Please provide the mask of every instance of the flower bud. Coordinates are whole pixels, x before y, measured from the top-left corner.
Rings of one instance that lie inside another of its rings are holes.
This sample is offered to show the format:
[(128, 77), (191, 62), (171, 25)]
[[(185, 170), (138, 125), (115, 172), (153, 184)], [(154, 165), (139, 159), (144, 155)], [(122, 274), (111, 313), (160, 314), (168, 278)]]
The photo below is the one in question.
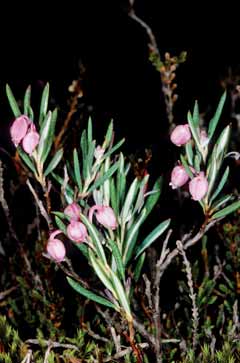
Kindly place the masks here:
[(113, 230), (117, 228), (117, 222), (116, 217), (112, 208), (108, 206), (95, 205), (90, 209), (89, 216), (90, 221), (92, 221), (92, 217), (95, 210), (96, 212), (96, 217), (97, 221), (105, 227)]
[(177, 146), (181, 146), (186, 144), (191, 138), (191, 132), (190, 132), (188, 124), (183, 124), (185, 125), (178, 125), (172, 132), (170, 138), (173, 143)]
[(64, 214), (71, 218), (70, 219), (75, 221), (79, 221), (80, 219), (81, 208), (80, 207), (77, 203), (74, 202), (70, 204), (64, 209)]
[(206, 194), (208, 190), (208, 182), (203, 172), (200, 172), (200, 174), (192, 179), (189, 184), (189, 191), (191, 195), (193, 200), (198, 201), (202, 199)]
[(16, 147), (17, 147), (26, 135), (31, 121), (27, 116), (23, 115), (21, 115), (21, 116), (15, 119), (10, 129), (10, 133), (12, 141)]
[(94, 153), (94, 157), (98, 160), (100, 160), (104, 154), (105, 150), (106, 149), (102, 148), (99, 144), (95, 149)]
[(202, 146), (202, 147), (206, 147), (208, 144), (209, 143), (209, 139), (206, 131), (205, 130), (201, 130), (200, 133), (200, 142)]
[(66, 254), (66, 250), (64, 245), (62, 241), (54, 238), (56, 235), (62, 233), (60, 230), (56, 230), (51, 234), (46, 247), (48, 253), (52, 259), (59, 263), (60, 262), (62, 262), (65, 258)]
[(22, 145), (23, 148), (26, 153), (30, 155), (32, 154), (39, 142), (40, 137), (37, 131), (31, 131), (27, 133), (23, 140)]
[(188, 181), (189, 177), (185, 169), (182, 165), (178, 165), (173, 168), (171, 175), (171, 182), (168, 184), (173, 188), (171, 189), (175, 189), (182, 186)]
[(86, 240), (87, 234), (87, 230), (84, 224), (78, 221), (72, 220), (71, 221), (67, 228), (67, 234), (69, 238), (70, 239), (76, 242), (83, 242)]

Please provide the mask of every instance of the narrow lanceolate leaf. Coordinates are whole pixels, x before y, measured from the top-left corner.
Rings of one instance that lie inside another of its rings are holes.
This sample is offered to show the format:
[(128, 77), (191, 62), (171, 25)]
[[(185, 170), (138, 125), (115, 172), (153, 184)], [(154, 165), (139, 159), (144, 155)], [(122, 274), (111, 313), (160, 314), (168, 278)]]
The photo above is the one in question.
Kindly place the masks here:
[(105, 158), (110, 156), (112, 154), (118, 149), (120, 148), (125, 141), (125, 139), (120, 140), (115, 146), (114, 146), (108, 151), (104, 154), (103, 159), (105, 159)]
[(9, 85), (7, 83), (6, 88), (6, 92), (9, 103), (13, 113), (15, 117), (19, 117), (22, 114), (20, 110), (16, 100), (13, 94)]
[(46, 116), (48, 107), (49, 93), (49, 83), (47, 83), (43, 90), (41, 102), (40, 106), (39, 123), (40, 127), (41, 127), (44, 120)]
[(185, 146), (186, 155), (187, 155), (188, 162), (192, 167), (193, 165), (193, 155), (192, 144), (191, 139)]
[(126, 182), (126, 175), (124, 171), (124, 157), (122, 153), (120, 153), (119, 162), (119, 167), (117, 173), (116, 189), (117, 191), (116, 195), (117, 203), (118, 208), (120, 209), (120, 205), (121, 205), (123, 201), (125, 196)]
[(130, 307), (129, 302), (122, 284), (115, 273), (111, 270), (110, 269), (110, 274), (111, 280), (117, 295), (119, 301), (122, 307), (125, 312), (126, 316), (126, 318), (128, 321), (132, 321), (132, 316)]
[(89, 249), (89, 257), (93, 268), (95, 272), (104, 285), (113, 295), (116, 300), (117, 298), (117, 294), (111, 280), (110, 273), (111, 269), (110, 268), (107, 264), (103, 264), (100, 259), (95, 257), (94, 253)]
[(151, 212), (159, 199), (159, 198), (161, 194), (163, 182), (163, 178), (161, 177), (159, 177), (156, 181), (153, 187), (151, 195), (147, 198), (144, 208), (146, 209), (145, 220), (147, 217)]
[(145, 249), (149, 247), (157, 238), (159, 238), (168, 227), (170, 223), (171, 219), (167, 219), (167, 220), (161, 223), (146, 237), (137, 249), (135, 259), (139, 257), (141, 253), (145, 251)]
[(133, 214), (137, 211), (139, 213), (143, 206), (144, 205), (145, 197), (147, 182), (148, 184), (149, 175), (146, 175), (141, 181), (140, 183), (139, 190), (137, 198), (134, 209)]
[(137, 192), (139, 184), (138, 180), (139, 179), (135, 178), (131, 185), (127, 194), (126, 199), (124, 205), (122, 209), (121, 216), (121, 220), (124, 224), (128, 221), (129, 217), (129, 214), (132, 208)]
[(108, 127), (107, 131), (103, 145), (104, 148), (107, 148), (109, 145), (112, 139), (113, 133), (113, 121), (111, 121)]
[(44, 176), (46, 176), (54, 170), (61, 160), (63, 155), (63, 149), (59, 149), (52, 159), (47, 168), (44, 172)]
[[(107, 178), (103, 184), (103, 187), (104, 201), (107, 204), (105, 205), (109, 205), (110, 203), (110, 178)], [(105, 159), (104, 168), (104, 174), (108, 172), (110, 165), (110, 159), (109, 157)]]
[(209, 140), (211, 139), (214, 133), (220, 118), (225, 102), (226, 98), (226, 90), (221, 97), (221, 98), (218, 105), (217, 109), (214, 115), (209, 124), (208, 133)]
[(74, 244), (81, 252), (86, 259), (89, 260), (89, 258), (88, 247), (83, 243), (77, 243), (73, 242)]
[(211, 210), (213, 215), (213, 212), (217, 210), (222, 206), (226, 204), (228, 202), (232, 200), (233, 200), (233, 195), (231, 194), (227, 194), (229, 195), (226, 195), (222, 197), (216, 201), (215, 202), (212, 206)]
[(96, 141), (94, 140), (93, 142), (89, 144), (88, 149), (87, 157), (86, 162), (86, 175), (88, 179), (90, 177), (93, 164), (94, 158), (94, 154)]
[(133, 277), (136, 283), (137, 281), (138, 283), (138, 281), (140, 277), (143, 266), (145, 260), (146, 254), (144, 251), (139, 257), (135, 268), (133, 272)]
[(200, 172), (201, 166), (201, 154), (198, 152), (197, 151), (194, 157), (194, 169), (198, 172)]
[(230, 133), (231, 129), (229, 124), (222, 132), (217, 142), (216, 154), (216, 158), (220, 160), (222, 160), (227, 149), (230, 137)]
[(52, 113), (51, 121), (50, 124), (50, 128), (48, 133), (48, 137), (46, 141), (42, 156), (42, 162), (44, 163), (47, 158), (48, 155), (51, 149), (53, 142), (55, 134), (55, 129), (57, 118), (58, 112), (56, 107)]
[(40, 131), (40, 140), (38, 146), (38, 153), (41, 161), (44, 151), (44, 150), (46, 147), (47, 141), (49, 134), (51, 121), (52, 113), (50, 110), (42, 123), (42, 125)]
[[(53, 178), (62, 186), (63, 184), (64, 186), (64, 179), (58, 175), (53, 172), (52, 173)], [(66, 193), (68, 193), (70, 198), (73, 199), (74, 197), (74, 191), (68, 184), (66, 187)], [(71, 203), (70, 201), (69, 204)]]
[(116, 263), (119, 274), (122, 280), (124, 281), (125, 277), (125, 273), (124, 266), (122, 261), (122, 257), (118, 247), (115, 241), (109, 240), (107, 242), (110, 246), (112, 253)]
[(199, 110), (198, 103), (196, 100), (195, 103), (193, 113), (193, 121), (194, 125), (196, 128), (199, 127), (199, 120), (200, 122), (199, 115)]
[(110, 168), (109, 169), (104, 175), (100, 176), (88, 190), (89, 194), (90, 193), (94, 190), (101, 186), (105, 181), (106, 180), (108, 179), (115, 173), (119, 166), (118, 162), (117, 162)]
[(118, 311), (119, 309), (112, 303), (108, 300), (102, 297), (83, 287), (78, 283), (71, 278), (67, 276), (67, 280), (70, 286), (76, 291), (80, 294), (87, 298), (91, 300), (107, 307), (112, 308)]
[(115, 183), (113, 178), (111, 178), (110, 181), (110, 199), (111, 203), (110, 204), (112, 207), (115, 213), (115, 215), (118, 215), (119, 210), (118, 207), (116, 191)]
[(89, 146), (92, 142), (92, 121), (91, 117), (89, 117), (88, 122), (87, 134), (88, 144)]
[(30, 118), (31, 118), (30, 115), (31, 117), (29, 110), (30, 110), (30, 106), (31, 92), (31, 86), (28, 86), (25, 93), (24, 100), (24, 114)]
[(80, 168), (79, 160), (77, 151), (75, 148), (73, 152), (74, 168), (74, 174), (78, 187), (80, 193), (82, 190), (82, 182)]
[(190, 178), (193, 178), (194, 176), (190, 168), (185, 159), (183, 155), (181, 153), (180, 158), (181, 162)]
[(238, 202), (233, 203), (230, 205), (226, 207), (212, 215), (211, 219), (215, 219), (219, 218), (224, 217), (229, 214), (240, 208), (240, 201), (236, 201)]
[(190, 112), (189, 111), (187, 115), (188, 121), (188, 123), (194, 140), (198, 150), (199, 150), (200, 153), (201, 151), (201, 146), (199, 134), (198, 128), (195, 126), (192, 116)]
[(59, 229), (65, 234), (66, 234), (66, 227), (64, 223), (62, 221), (58, 216), (55, 216), (55, 221)]
[(57, 211), (52, 211), (51, 213), (56, 216), (57, 216), (61, 219), (65, 220), (65, 219), (69, 221), (70, 221), (71, 218), (65, 214), (61, 212)]
[(82, 175), (84, 180), (88, 179), (87, 178), (87, 157), (88, 153), (87, 142), (87, 135), (86, 130), (83, 130), (80, 141), (80, 145), (82, 154)]
[(100, 260), (101, 258), (102, 262), (107, 264), (107, 262), (104, 250), (102, 246), (102, 244), (98, 236), (98, 233), (96, 229), (90, 222), (83, 214), (80, 214), (81, 221), (83, 222), (88, 230), (89, 233), (95, 248), (96, 248), (96, 252)]
[(17, 150), (21, 158), (29, 168), (34, 174), (37, 174), (37, 171), (30, 157), (19, 147), (18, 146)]
[(220, 180), (219, 184), (215, 191), (210, 200), (210, 206), (214, 200), (219, 194), (222, 190), (224, 186), (227, 181), (229, 173), (229, 168), (228, 165), (221, 179)]
[(141, 213), (137, 220), (134, 224), (130, 229), (127, 235), (125, 244), (124, 245), (124, 252), (123, 259), (125, 266), (129, 262), (132, 256), (136, 243), (136, 238), (135, 238), (139, 231), (139, 229), (141, 225), (145, 219), (146, 211), (146, 209), (144, 208)]

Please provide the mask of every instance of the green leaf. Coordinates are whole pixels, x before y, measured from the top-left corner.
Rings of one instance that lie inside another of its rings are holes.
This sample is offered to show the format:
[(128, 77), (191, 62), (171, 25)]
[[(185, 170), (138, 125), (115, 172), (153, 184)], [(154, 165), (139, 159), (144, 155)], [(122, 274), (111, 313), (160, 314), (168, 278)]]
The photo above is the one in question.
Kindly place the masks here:
[(197, 148), (200, 153), (202, 149), (201, 146), (200, 139), (198, 130), (195, 125), (191, 114), (190, 111), (189, 111), (187, 115), (188, 121), (189, 126), (194, 140)]
[(117, 173), (117, 175), (116, 190), (117, 188), (116, 197), (118, 209), (119, 211), (120, 206), (122, 203), (124, 199), (126, 186), (126, 175), (124, 171), (124, 157), (122, 153), (120, 153), (119, 162), (119, 167)]
[(129, 231), (127, 235), (125, 244), (124, 245), (124, 252), (123, 259), (125, 266), (129, 262), (132, 256), (133, 251), (135, 247), (136, 242), (136, 238), (135, 238), (139, 231), (139, 229), (141, 225), (145, 219), (146, 213), (146, 209), (144, 208), (141, 213), (137, 220), (132, 226)]
[(80, 141), (80, 143), (82, 154), (82, 169), (83, 179), (87, 179), (87, 158), (88, 154), (87, 141), (87, 137), (86, 130), (83, 130)]
[(194, 169), (198, 172), (200, 172), (201, 168), (201, 154), (198, 152), (197, 151), (194, 157)]
[(145, 219), (146, 219), (148, 215), (149, 215), (159, 199), (159, 198), (161, 194), (163, 182), (163, 178), (161, 177), (159, 177), (156, 181), (154, 185), (150, 195), (148, 196), (144, 207), (146, 210)]
[[(55, 180), (62, 186), (64, 183), (64, 179), (58, 175), (53, 172), (52, 171), (52, 175)], [(69, 195), (69, 196), (72, 200), (74, 197), (74, 191), (68, 184), (66, 187), (66, 191)]]
[(211, 139), (214, 133), (220, 118), (225, 102), (226, 98), (226, 90), (221, 97), (221, 98), (217, 107), (217, 109), (214, 115), (209, 124), (208, 133), (209, 140)]
[(92, 142), (92, 121), (91, 117), (89, 117), (88, 122), (87, 136), (88, 140), (88, 145), (89, 147)]
[(139, 257), (135, 268), (133, 272), (133, 277), (136, 283), (137, 281), (138, 283), (138, 281), (140, 277), (143, 265), (145, 260), (146, 254), (144, 251)]
[(22, 115), (20, 114), (22, 114), (20, 110), (17, 102), (13, 94), (9, 85), (7, 83), (6, 88), (6, 92), (9, 103), (13, 113), (15, 117), (18, 117)]
[(81, 221), (85, 224), (92, 239), (92, 241), (96, 249), (97, 254), (100, 260), (101, 258), (102, 262), (107, 264), (107, 262), (104, 250), (101, 242), (98, 236), (98, 233), (95, 227), (90, 222), (83, 214), (80, 214)]
[(193, 178), (194, 176), (190, 168), (185, 159), (183, 155), (181, 154), (180, 156), (181, 162), (190, 178)]
[(61, 160), (63, 155), (63, 149), (61, 149), (63, 148), (59, 149), (52, 159), (47, 168), (44, 172), (44, 176), (46, 176), (51, 172), (54, 170)]
[(228, 195), (222, 197), (214, 203), (211, 210), (214, 211), (218, 209), (224, 204), (225, 204), (233, 198), (232, 194)]
[(120, 219), (121, 217), (121, 221), (124, 225), (129, 219), (129, 215), (135, 199), (139, 185), (138, 179), (136, 178), (135, 178), (130, 187), (126, 197), (124, 205), (122, 209)]
[(42, 156), (42, 162), (44, 163), (47, 158), (48, 155), (51, 149), (53, 142), (55, 134), (55, 129), (57, 118), (58, 112), (56, 107), (52, 113), (52, 114), (49, 131), (48, 133), (48, 137), (46, 141)]
[(147, 248), (158, 238), (159, 238), (168, 227), (170, 223), (171, 219), (168, 219), (158, 225), (143, 241), (137, 249), (135, 259), (136, 259), (140, 256), (142, 252), (144, 252), (146, 248)]
[(124, 281), (125, 277), (125, 271), (124, 266), (122, 261), (122, 257), (118, 247), (115, 241), (109, 240), (107, 241), (110, 246), (111, 250), (117, 266), (118, 271), (122, 280)]
[(118, 311), (118, 308), (112, 303), (108, 300), (102, 297), (83, 287), (78, 283), (71, 278), (67, 276), (67, 280), (70, 286), (76, 291), (80, 294), (89, 299), (100, 304), (108, 307)]
[(49, 93), (49, 84), (48, 82), (44, 88), (42, 95), (40, 107), (39, 122), (40, 127), (41, 127), (43, 122), (46, 117), (48, 107)]
[(118, 299), (118, 300), (122, 306), (126, 314), (126, 317), (128, 321), (132, 321), (132, 316), (130, 308), (130, 305), (127, 297), (122, 284), (121, 282), (115, 273), (111, 270), (109, 271), (111, 279), (111, 280), (117, 295)]
[(103, 148), (107, 148), (109, 145), (112, 139), (113, 131), (113, 121), (111, 120), (110, 124), (109, 124), (105, 138), (103, 145)]
[(58, 227), (65, 235), (67, 234), (67, 230), (65, 225), (60, 218), (56, 215), (55, 217), (55, 221)]
[(115, 172), (118, 168), (119, 167), (119, 163), (117, 161), (106, 173), (97, 179), (94, 183), (88, 190), (89, 194), (90, 193), (94, 190), (101, 186), (105, 181), (106, 180), (110, 178)]
[(41, 125), (40, 132), (40, 140), (38, 146), (38, 153), (41, 160), (44, 150), (44, 149), (46, 146), (47, 140), (49, 136), (50, 127), (51, 121), (52, 113), (50, 110), (44, 119)]
[(70, 217), (63, 213), (58, 211), (52, 211), (51, 213), (57, 216), (61, 219), (65, 219), (69, 221), (70, 221)]
[(24, 114), (27, 116), (31, 118), (29, 112), (30, 107), (31, 91), (31, 86), (29, 85), (26, 90), (24, 98)]
[(229, 214), (240, 208), (240, 201), (237, 201), (228, 206), (224, 208), (218, 212), (212, 215), (211, 219), (217, 219), (223, 217), (224, 217)]
[(185, 145), (185, 149), (188, 161), (188, 162), (192, 167), (193, 165), (193, 153), (192, 146), (192, 142), (191, 140), (186, 144)]
[(123, 139), (119, 141), (119, 142), (103, 155), (103, 160), (108, 157), (116, 151), (116, 150), (120, 148), (125, 141), (124, 137)]
[(193, 121), (195, 128), (199, 127), (199, 120), (200, 122), (199, 115), (199, 110), (198, 103), (196, 100), (195, 102), (193, 114)]
[(17, 151), (22, 159), (29, 168), (34, 174), (37, 174), (37, 171), (30, 157), (19, 147), (18, 146)]
[(219, 184), (211, 198), (210, 202), (210, 206), (214, 200), (219, 194), (222, 190), (228, 178), (229, 172), (229, 168), (227, 165), (227, 168), (226, 168), (224, 173), (221, 179), (220, 180)]
[(115, 215), (118, 215), (119, 211), (118, 207), (116, 191), (115, 183), (112, 177), (110, 180), (110, 197), (111, 205), (115, 213)]
[(107, 263), (105, 263), (103, 264), (101, 260), (98, 257), (97, 259), (91, 249), (89, 249), (89, 257), (93, 268), (95, 272), (104, 285), (113, 295), (116, 300), (117, 298), (117, 293), (114, 288), (110, 275), (110, 272), (111, 270)]
[(86, 259), (89, 260), (89, 258), (88, 247), (83, 243), (79, 243), (73, 242), (75, 246), (79, 249)]
[(74, 168), (74, 174), (78, 187), (80, 193), (82, 190), (82, 182), (80, 168), (78, 154), (76, 149), (75, 148), (73, 152)]
[[(107, 178), (103, 184), (103, 188), (104, 202), (107, 205), (111, 204), (110, 203), (110, 178)], [(104, 167), (104, 174), (108, 172), (110, 164), (110, 159), (109, 157), (105, 159)]]

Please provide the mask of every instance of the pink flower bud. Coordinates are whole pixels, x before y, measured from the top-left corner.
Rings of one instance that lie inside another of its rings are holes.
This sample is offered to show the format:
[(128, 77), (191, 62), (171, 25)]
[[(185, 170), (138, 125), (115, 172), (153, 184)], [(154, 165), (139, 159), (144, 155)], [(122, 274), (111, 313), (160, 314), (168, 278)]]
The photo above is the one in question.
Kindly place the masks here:
[(208, 182), (203, 172), (200, 172), (200, 174), (192, 179), (189, 184), (189, 191), (191, 195), (193, 200), (198, 201), (202, 199), (206, 194), (208, 190)]
[(185, 125), (178, 125), (172, 132), (170, 138), (173, 143), (178, 146), (181, 146), (186, 144), (191, 138), (191, 132), (190, 132), (188, 124), (183, 124)]
[(203, 147), (206, 147), (208, 145), (209, 141), (209, 139), (206, 131), (205, 130), (201, 130), (200, 133), (200, 142)]
[(76, 242), (83, 242), (86, 240), (87, 234), (87, 230), (84, 224), (78, 221), (72, 220), (71, 221), (67, 228), (67, 234), (70, 239)]
[(171, 182), (168, 184), (173, 188), (171, 189), (175, 189), (182, 186), (188, 181), (189, 177), (185, 169), (182, 165), (178, 165), (173, 168), (171, 175)]
[(39, 132), (33, 131), (29, 131), (24, 138), (22, 144), (22, 146), (25, 152), (30, 155), (32, 154), (39, 142), (40, 137), (38, 133)]
[(46, 247), (48, 253), (52, 259), (59, 263), (60, 262), (62, 262), (65, 258), (66, 254), (66, 250), (64, 245), (62, 241), (54, 238), (56, 235), (62, 233), (60, 230), (56, 230), (51, 234)]
[(19, 144), (23, 139), (27, 133), (31, 121), (27, 116), (23, 115), (19, 116), (21, 117), (16, 118), (12, 125), (10, 129), (10, 133), (12, 141), (16, 147), (19, 145)]
[(117, 228), (117, 222), (116, 217), (112, 208), (108, 206), (94, 205), (90, 210), (89, 215), (89, 219), (92, 223), (92, 219), (94, 211), (96, 211), (96, 217), (97, 221), (105, 227), (113, 230)]
[(64, 209), (64, 214), (65, 214), (70, 217), (71, 220), (78, 221), (80, 220), (80, 216), (79, 214), (81, 213), (81, 209), (79, 205), (76, 203), (74, 202), (70, 204)]

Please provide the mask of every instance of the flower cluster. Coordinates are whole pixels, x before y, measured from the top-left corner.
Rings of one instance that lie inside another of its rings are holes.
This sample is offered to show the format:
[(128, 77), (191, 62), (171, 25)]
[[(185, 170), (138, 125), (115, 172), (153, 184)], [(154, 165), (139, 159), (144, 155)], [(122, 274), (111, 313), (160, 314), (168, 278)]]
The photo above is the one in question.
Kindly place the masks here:
[[(204, 172), (200, 171), (201, 172), (197, 172), (194, 168), (190, 167), (193, 177), (189, 183), (189, 191), (191, 196), (193, 200), (198, 201), (202, 200), (207, 193), (208, 189), (208, 182)], [(187, 144), (191, 139), (191, 133), (188, 124), (180, 125), (175, 128), (171, 134), (170, 138), (173, 143), (177, 146), (182, 146)], [(170, 184), (173, 190), (184, 185), (189, 181), (190, 177), (188, 173), (183, 165), (179, 164), (180, 165), (175, 166), (171, 174), (171, 180)], [(203, 143), (207, 143), (207, 137), (203, 130), (201, 133)]]
[(37, 133), (36, 128), (34, 124), (27, 116), (23, 115), (22, 115), (17, 118), (14, 121), (10, 129), (10, 133), (12, 141), (16, 147), (18, 147), (20, 143), (23, 149), (27, 154), (32, 155), (32, 154), (39, 142), (40, 136), (38, 132)]

